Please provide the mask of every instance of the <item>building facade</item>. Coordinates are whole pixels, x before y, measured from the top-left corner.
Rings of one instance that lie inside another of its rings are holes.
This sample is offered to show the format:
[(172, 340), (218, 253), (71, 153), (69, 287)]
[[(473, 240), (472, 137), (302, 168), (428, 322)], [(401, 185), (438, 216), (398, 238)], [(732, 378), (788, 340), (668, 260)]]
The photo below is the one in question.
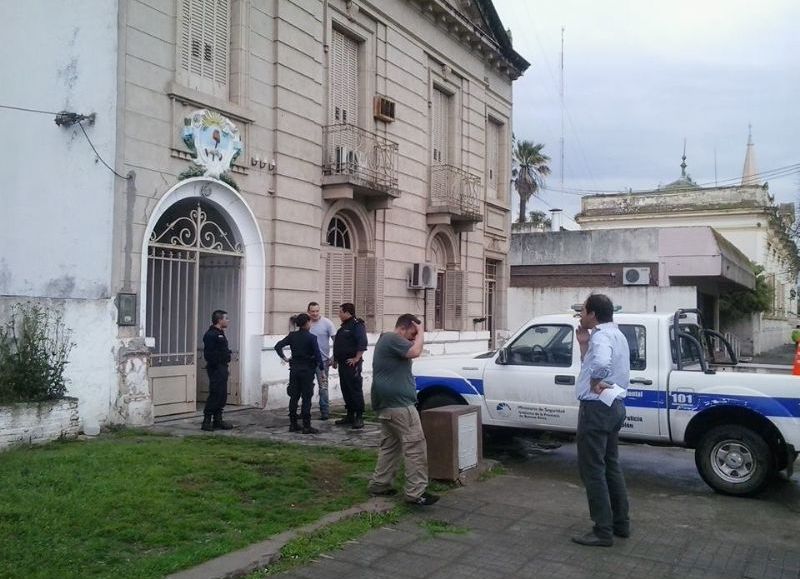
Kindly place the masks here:
[(797, 322), (797, 278), (800, 266), (797, 247), (788, 233), (795, 219), (792, 204), (776, 204), (767, 184), (759, 182), (752, 142), (749, 140), (741, 184), (722, 187), (700, 187), (686, 174), (685, 155), (680, 179), (660, 189), (648, 192), (585, 196), (582, 200), (582, 211), (575, 219), (583, 229), (655, 228), (695, 226), (711, 226), (746, 256), (754, 265), (762, 267), (766, 281), (773, 290), (772, 304), (769, 310), (723, 330), (735, 330), (743, 339), (743, 351), (756, 354), (788, 342), (791, 330)]
[[(352, 301), (374, 337), (407, 310), (424, 316), (432, 353), (481, 349), (506, 323), (507, 258), (510, 229), (511, 84), (529, 65), (516, 53), (490, 1), (393, 0), (389, 2), (329, 0), (121, 0), (98, 12), (93, 2), (71, 2), (69, 9), (40, 1), (14, 7), (16, 46), (30, 46), (32, 36), (42, 35), (41, 49), (17, 61), (20, 84), (4, 88), (2, 101), (50, 111), (69, 111), (86, 115), (56, 127), (51, 116), (4, 111), (15, 130), (35, 132), (41, 140), (18, 150), (11, 186), (12, 224), (2, 234), (0, 290), (4, 307), (25, 299), (44, 299), (63, 312), (77, 344), (69, 372), (84, 422), (148, 423), (155, 416), (194, 410), (206, 389), (199, 341), (213, 309), (226, 309), (233, 320), (229, 333), (233, 356), (229, 402), (262, 406), (281, 404), (286, 371), (272, 362), (271, 345), (288, 330), (288, 318), (316, 300), (334, 321), (339, 303)], [(36, 171), (31, 158), (49, 164), (50, 171)], [(39, 233), (32, 241), (31, 220)]]

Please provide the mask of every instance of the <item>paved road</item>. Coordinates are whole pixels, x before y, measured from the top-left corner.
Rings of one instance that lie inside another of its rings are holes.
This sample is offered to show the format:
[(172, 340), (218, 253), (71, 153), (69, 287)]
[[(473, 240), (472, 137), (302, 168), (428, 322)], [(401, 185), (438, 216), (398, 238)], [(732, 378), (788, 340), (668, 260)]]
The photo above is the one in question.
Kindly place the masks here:
[[(800, 476), (777, 481), (758, 499), (739, 499), (717, 495), (702, 482), (695, 470), (692, 451), (624, 444), (621, 453), (630, 489), (634, 535), (628, 540), (617, 539), (613, 548), (585, 548), (570, 543), (569, 538), (590, 528), (585, 497), (577, 475), (574, 443), (566, 443), (553, 449), (525, 437), (487, 444), (487, 454), (502, 461), (508, 474), (448, 493), (439, 504), (403, 520), (397, 526), (375, 530), (342, 550), (327, 555), (315, 564), (287, 573), (284, 577), (317, 579), (481, 577), (637, 578), (669, 577), (692, 578), (769, 577), (800, 578)], [(431, 536), (423, 524), (430, 519), (448, 522), (466, 533)]]

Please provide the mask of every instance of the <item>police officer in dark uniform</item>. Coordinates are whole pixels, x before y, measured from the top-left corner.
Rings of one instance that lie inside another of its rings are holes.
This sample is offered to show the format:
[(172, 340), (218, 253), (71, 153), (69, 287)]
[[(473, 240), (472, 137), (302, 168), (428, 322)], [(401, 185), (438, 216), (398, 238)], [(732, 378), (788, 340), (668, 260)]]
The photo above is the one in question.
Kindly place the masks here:
[(350, 425), (354, 429), (360, 429), (364, 427), (363, 417), (364, 407), (363, 384), (362, 376), (363, 356), (368, 344), (366, 329), (364, 321), (356, 317), (354, 303), (344, 303), (340, 305), (339, 318), (342, 323), (334, 339), (333, 352), (333, 366), (338, 369), (342, 393), (347, 413), (346, 417), (336, 421), (336, 425)]
[(209, 391), (204, 410), (204, 418), (201, 429), (205, 431), (211, 431), (215, 429), (229, 430), (234, 426), (222, 420), (222, 414), (227, 398), (227, 385), (229, 374), (228, 366), (231, 359), (231, 353), (224, 330), (228, 327), (229, 321), (226, 311), (216, 309), (212, 314), (212, 324), (203, 336), (204, 354), (209, 381)]
[(322, 370), (324, 366), (317, 338), (310, 331), (310, 315), (302, 313), (291, 318), (298, 330), (290, 333), (275, 345), (275, 351), (282, 360), (286, 360), (283, 350), (286, 346), (290, 347), (291, 353), (289, 386), (287, 390), (290, 397), (289, 407), (290, 427), (290, 432), (299, 431), (297, 412), (298, 400), (302, 398), (301, 413), (303, 434), (317, 434), (319, 431), (311, 426), (311, 405), (314, 388), (314, 380), (317, 369)]

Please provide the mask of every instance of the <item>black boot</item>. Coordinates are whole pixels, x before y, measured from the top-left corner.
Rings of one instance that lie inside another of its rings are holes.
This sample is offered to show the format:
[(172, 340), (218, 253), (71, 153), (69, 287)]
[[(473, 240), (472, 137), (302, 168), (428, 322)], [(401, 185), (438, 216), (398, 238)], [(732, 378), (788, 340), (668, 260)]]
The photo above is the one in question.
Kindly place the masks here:
[(213, 419), (213, 429), (218, 430), (216, 429), (223, 430), (228, 430), (233, 429), (233, 424), (223, 421), (221, 412), (214, 414)]
[(364, 427), (364, 423), (362, 415), (362, 413), (356, 413), (351, 427), (353, 429), (363, 429)]
[(302, 434), (318, 434), (320, 431), (317, 429), (312, 427), (310, 423), (310, 420), (304, 420), (303, 423)]
[(212, 416), (207, 414), (205, 416), (204, 414), (204, 419), (201, 428), (201, 430), (206, 431), (213, 431), (212, 420)]
[(353, 424), (354, 418), (354, 413), (348, 410), (346, 416), (342, 418), (335, 421), (334, 424), (337, 425), (349, 425)]
[(290, 416), (290, 424), (289, 431), (292, 432), (297, 432), (301, 430), (300, 425), (299, 427), (297, 416)]

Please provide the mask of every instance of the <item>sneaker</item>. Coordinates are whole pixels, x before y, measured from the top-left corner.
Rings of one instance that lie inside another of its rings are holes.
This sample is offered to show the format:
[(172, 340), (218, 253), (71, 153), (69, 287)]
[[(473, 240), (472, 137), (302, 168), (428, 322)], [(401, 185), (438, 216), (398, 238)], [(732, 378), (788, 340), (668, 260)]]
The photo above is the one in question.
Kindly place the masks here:
[(434, 504), (439, 501), (440, 497), (436, 495), (429, 493), (426, 491), (419, 497), (415, 499), (410, 499), (406, 501), (410, 504), (420, 506), (429, 506)]
[(233, 424), (221, 420), (213, 422), (213, 429), (216, 430), (230, 430), (234, 428)]
[(320, 431), (317, 429), (310, 426), (304, 426), (302, 429), (302, 434), (306, 435), (307, 434), (318, 434)]
[(629, 538), (631, 535), (630, 527), (622, 527), (618, 528), (614, 528), (613, 533), (614, 536), (622, 538)]
[(340, 419), (338, 419), (333, 423), (336, 425), (349, 425), (353, 423), (353, 417), (352, 415), (348, 415)]
[(326, 414), (321, 414), (319, 419), (322, 421), (326, 421), (330, 419), (329, 414), (325, 413)]
[(394, 496), (398, 494), (397, 489), (391, 487), (383, 490), (372, 489), (368, 489), (369, 494), (374, 497), (390, 496)]
[(602, 538), (597, 536), (594, 532), (591, 531), (581, 536), (572, 537), (573, 542), (584, 546), (588, 546), (611, 547), (613, 544), (613, 538)]
[(362, 418), (360, 417), (356, 417), (351, 427), (353, 429), (359, 430), (364, 428), (364, 422)]
[(289, 428), (289, 432), (297, 432), (301, 431), (301, 427), (296, 423), (291, 423)]

